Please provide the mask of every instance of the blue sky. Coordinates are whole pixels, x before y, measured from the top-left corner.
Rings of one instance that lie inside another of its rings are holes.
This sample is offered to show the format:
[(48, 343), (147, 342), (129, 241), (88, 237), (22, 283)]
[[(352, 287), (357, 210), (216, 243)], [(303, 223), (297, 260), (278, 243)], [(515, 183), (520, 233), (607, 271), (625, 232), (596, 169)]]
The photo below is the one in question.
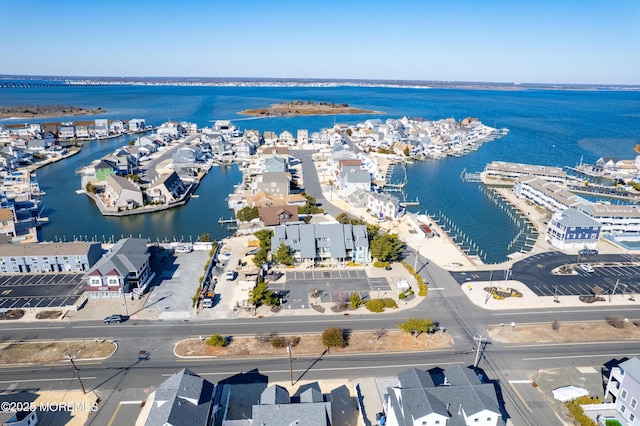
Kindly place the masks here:
[(551, 1), (485, 0), (308, 1), (262, 0), (211, 1), (113, 0), (106, 2), (82, 1), (0, 0), (0, 74), (115, 76), (162, 76), (336, 78), (553, 83), (640, 84), (640, 0), (555, 0)]

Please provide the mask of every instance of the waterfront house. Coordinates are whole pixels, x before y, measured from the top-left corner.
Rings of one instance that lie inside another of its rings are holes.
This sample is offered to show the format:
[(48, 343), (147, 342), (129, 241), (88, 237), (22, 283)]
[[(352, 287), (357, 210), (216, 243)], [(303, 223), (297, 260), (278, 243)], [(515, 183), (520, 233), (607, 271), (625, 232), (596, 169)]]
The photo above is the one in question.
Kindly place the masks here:
[(577, 251), (583, 249), (596, 249), (598, 241), (600, 236), (601, 224), (597, 221), (591, 218), (574, 207), (556, 212), (549, 221), (545, 237), (546, 241), (555, 247), (562, 250), (572, 250)]
[(18, 167), (18, 162), (17, 158), (13, 155), (3, 151), (0, 151), (0, 167), (2, 167), (7, 170), (14, 170)]
[(112, 135), (120, 135), (124, 133), (125, 131), (125, 126), (123, 121), (119, 120), (113, 120), (109, 125), (109, 133)]
[(338, 184), (340, 189), (340, 193), (343, 198), (347, 198), (357, 189), (361, 189), (365, 191), (371, 191), (371, 177), (369, 173), (359, 167), (349, 166), (342, 167), (342, 170), (338, 177)]
[(274, 250), (283, 243), (292, 249), (295, 262), (312, 266), (316, 264), (343, 265), (351, 261), (358, 263), (364, 263), (370, 261), (368, 236), (366, 226), (360, 225), (326, 224), (292, 224), (290, 225), (282, 225), (274, 227), (274, 235), (271, 241), (271, 246)]
[(514, 193), (519, 198), (526, 198), (535, 204), (544, 208), (552, 212), (556, 212), (571, 207), (577, 207), (591, 203), (589, 201), (571, 192), (562, 185), (555, 182), (548, 181), (544, 178), (528, 175), (518, 177), (514, 186)]
[(309, 141), (309, 134), (307, 129), (298, 129), (297, 132), (297, 140), (298, 144), (307, 144)]
[(80, 125), (76, 127), (76, 138), (79, 139), (87, 140), (92, 138), (93, 136), (93, 130), (88, 127), (89, 126)]
[(165, 122), (156, 130), (157, 134), (162, 137), (166, 140), (176, 140), (182, 135), (183, 131), (182, 127), (180, 123), (174, 122)]
[(104, 194), (106, 207), (120, 210), (137, 208), (143, 205), (143, 194), (139, 187), (132, 181), (126, 178), (116, 175), (110, 174), (106, 176), (105, 183), (105, 189)]
[(61, 123), (61, 124), (58, 128), (58, 138), (66, 140), (75, 138), (75, 125), (71, 122), (67, 122), (65, 123)]
[(145, 130), (145, 128), (146, 124), (144, 119), (130, 119), (128, 123), (128, 128), (129, 132), (134, 132), (132, 133), (139, 132)]
[(108, 138), (109, 134), (109, 129), (108, 120), (106, 119), (95, 119), (94, 123), (94, 127), (95, 137), (98, 139), (104, 139)]
[(253, 140), (243, 138), (237, 145), (236, 150), (236, 155), (238, 159), (243, 160), (247, 160), (257, 152), (258, 142), (254, 142)]
[(283, 172), (265, 172), (254, 181), (253, 189), (252, 192), (254, 195), (261, 191), (273, 194), (281, 195), (285, 195), (289, 194), (290, 186), (290, 175)]
[(100, 182), (105, 182), (108, 175), (112, 175), (116, 174), (117, 168), (115, 163), (109, 160), (102, 159), (95, 167), (95, 173), (96, 179)]
[(404, 210), (400, 204), (399, 200), (396, 196), (375, 192), (368, 192), (367, 207), (371, 214), (377, 218), (381, 218), (396, 219), (400, 218)]
[(636, 205), (616, 205), (597, 203), (593, 203), (579, 207), (579, 210), (591, 218), (597, 221), (601, 224), (601, 234), (612, 235), (618, 238), (624, 238), (633, 237), (640, 238), (640, 207)]
[(30, 153), (40, 155), (44, 155), (47, 149), (51, 147), (50, 143), (43, 139), (30, 139), (27, 144), (26, 148)]
[(294, 145), (294, 138), (292, 133), (287, 130), (285, 130), (279, 134), (278, 139), (280, 143), (288, 145)]
[(147, 247), (147, 240), (135, 238), (126, 238), (120, 240), (94, 265), (88, 271), (85, 276), (87, 284), (85, 292), (89, 298), (117, 298), (131, 292), (141, 295), (155, 275), (150, 269), (150, 254)]
[(260, 134), (258, 130), (252, 129), (248, 129), (243, 132), (243, 138), (246, 139), (250, 140), (252, 142), (257, 146), (261, 145), (260, 144)]
[(264, 170), (266, 172), (287, 172), (287, 164), (285, 160), (275, 155), (268, 157), (264, 160), (265, 165)]
[(260, 207), (258, 208), (259, 220), (266, 226), (272, 226), (281, 225), (288, 222), (299, 222), (298, 210), (298, 206), (276, 205), (277, 206)]
[(605, 392), (605, 398), (610, 395), (614, 398), (616, 412), (630, 425), (640, 425), (640, 408), (638, 402), (640, 399), (640, 360), (634, 357), (621, 363), (616, 367), (612, 368)]
[(154, 426), (159, 425), (184, 426), (211, 426), (215, 415), (215, 406), (214, 402), (216, 386), (188, 369), (184, 368), (167, 379), (154, 391), (148, 397), (145, 405), (138, 417), (136, 425)]
[(303, 195), (299, 194), (277, 195), (262, 191), (253, 195), (249, 195), (246, 200), (248, 206), (257, 207), (281, 206), (285, 205), (290, 206), (304, 206), (308, 200)]
[(546, 180), (561, 183), (565, 181), (567, 176), (565, 172), (561, 168), (517, 163), (511, 163), (499, 161), (493, 161), (487, 164), (483, 172), (483, 176), (487, 179), (515, 180), (521, 176), (530, 175), (542, 178)]
[(149, 203), (170, 204), (180, 201), (188, 189), (184, 184), (176, 172), (175, 171), (163, 175), (153, 180), (145, 192)]
[(67, 242), (20, 244), (0, 244), (0, 274), (30, 273), (37, 272), (80, 272), (87, 271), (101, 259), (103, 252), (100, 243), (75, 242)]
[(367, 207), (370, 192), (363, 190), (358, 188), (350, 194), (347, 198), (347, 200), (351, 206), (358, 208), (366, 209)]
[(157, 139), (157, 135), (150, 135), (148, 136), (143, 136), (137, 139), (133, 146), (143, 147), (147, 149), (151, 153), (156, 153), (160, 145), (159, 144)]
[(382, 383), (388, 383), (393, 379), (388, 379), (383, 382), (378, 379), (384, 410), (385, 424), (389, 426), (452, 425), (469, 426), (481, 425), (490, 426), (501, 426), (505, 424), (501, 416), (500, 406), (493, 384), (482, 383), (474, 371), (456, 364), (444, 370), (444, 378), (437, 377), (436, 381), (428, 372), (414, 368), (401, 371), (398, 375), (394, 385), (383, 388)]
[(278, 140), (278, 138), (275, 132), (271, 131), (265, 131), (263, 134), (263, 141), (265, 145), (273, 145), (277, 144)]

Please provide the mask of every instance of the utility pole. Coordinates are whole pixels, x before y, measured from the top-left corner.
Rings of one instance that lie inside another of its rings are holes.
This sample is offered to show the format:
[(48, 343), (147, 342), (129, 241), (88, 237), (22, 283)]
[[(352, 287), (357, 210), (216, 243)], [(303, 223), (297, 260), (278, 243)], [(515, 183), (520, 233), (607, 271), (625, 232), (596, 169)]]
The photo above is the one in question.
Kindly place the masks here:
[(416, 255), (414, 265), (414, 270), (417, 275), (418, 272), (418, 263), (419, 251), (419, 247), (417, 247)]
[(480, 353), (480, 349), (483, 344), (487, 342), (487, 339), (481, 335), (478, 337), (474, 337), (474, 339), (477, 343), (476, 354), (474, 364), (474, 368), (477, 368), (477, 366), (479, 362)]
[(290, 368), (290, 380), (292, 387), (294, 383), (293, 381), (292, 362), (292, 355), (291, 351), (291, 347), (290, 343), (287, 347), (287, 353), (289, 354)]
[(617, 289), (618, 284), (619, 286), (619, 279), (617, 279), (614, 287), (612, 292), (610, 292), (609, 297), (609, 302), (611, 302), (613, 294), (615, 294), (615, 293)]
[(79, 374), (79, 371), (74, 361), (74, 357), (72, 356), (68, 356), (69, 361), (70, 360), (73, 367), (75, 376), (77, 377), (81, 386), (84, 395), (85, 394), (87, 393), (85, 389), (84, 385)]

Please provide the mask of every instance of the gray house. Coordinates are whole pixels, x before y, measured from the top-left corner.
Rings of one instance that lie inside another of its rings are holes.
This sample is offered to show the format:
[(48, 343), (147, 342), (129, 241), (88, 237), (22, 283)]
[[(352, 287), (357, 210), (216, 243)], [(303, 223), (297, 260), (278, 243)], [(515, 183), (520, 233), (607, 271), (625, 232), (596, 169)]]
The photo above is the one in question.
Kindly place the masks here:
[(397, 377), (397, 385), (387, 388), (383, 398), (387, 426), (428, 425), (455, 426), (469, 426), (480, 425), (503, 426), (500, 408), (494, 386), (490, 384), (483, 384), (471, 369), (457, 365), (444, 370), (444, 381), (439, 386), (428, 372), (414, 368), (401, 371)]
[(199, 376), (190, 370), (185, 368), (176, 373), (163, 382), (158, 389), (149, 396), (147, 403), (141, 413), (136, 424), (142, 424), (143, 419), (145, 426), (167, 425), (176, 426), (210, 426), (212, 422), (212, 414), (214, 406), (215, 385)]
[(283, 195), (289, 194), (290, 184), (290, 177), (287, 173), (281, 172), (265, 172), (254, 184), (253, 194), (263, 191), (270, 194)]
[(10, 273), (57, 272), (78, 272), (87, 271), (99, 260), (103, 253), (99, 243), (76, 242), (59, 242), (55, 243), (15, 244), (0, 244), (0, 275)]
[(274, 251), (282, 242), (294, 251), (294, 258), (296, 262), (320, 263), (336, 263), (352, 261), (359, 263), (364, 263), (370, 260), (368, 236), (366, 226), (362, 225), (322, 224), (294, 224), (290, 225), (282, 225), (274, 227), (274, 234), (271, 247)]
[(299, 398), (299, 402), (293, 403), (287, 390), (279, 385), (272, 385), (264, 390), (261, 395), (259, 404), (252, 407), (252, 425), (269, 426), (294, 425), (298, 424), (308, 426), (330, 426), (332, 423), (331, 412), (331, 402), (325, 402), (322, 394), (317, 388), (309, 387), (300, 394)]
[(140, 295), (146, 288), (155, 276), (150, 267), (150, 254), (147, 247), (147, 239), (127, 238), (118, 241), (109, 252), (102, 257), (84, 276), (87, 281), (86, 294), (92, 298), (101, 298), (122, 297), (123, 293), (133, 292)]

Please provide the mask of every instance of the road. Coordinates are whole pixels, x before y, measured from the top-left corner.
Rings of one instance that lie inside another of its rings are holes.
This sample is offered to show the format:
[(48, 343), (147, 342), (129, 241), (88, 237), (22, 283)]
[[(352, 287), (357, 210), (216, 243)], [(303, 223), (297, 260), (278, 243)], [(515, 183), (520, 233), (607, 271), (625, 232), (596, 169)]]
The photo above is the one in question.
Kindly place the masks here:
[[(332, 325), (354, 330), (397, 329), (397, 324), (409, 317), (429, 317), (439, 322), (454, 339), (454, 347), (438, 351), (344, 355), (327, 355), (320, 357), (294, 357), (294, 378), (310, 380), (390, 375), (408, 367), (429, 368), (454, 364), (473, 365), (477, 346), (475, 337), (486, 336), (486, 327), (511, 322), (524, 323), (602, 320), (612, 312), (608, 307), (590, 308), (508, 311), (488, 311), (471, 304), (452, 275), (420, 256), (417, 263), (419, 271), (428, 284), (430, 294), (417, 306), (408, 310), (374, 315), (326, 316), (289, 316), (235, 320), (219, 320), (207, 322), (133, 321), (107, 326), (102, 321), (0, 324), (0, 334), (4, 341), (86, 339), (114, 339), (120, 347), (111, 358), (102, 361), (78, 362), (80, 374), (88, 388), (99, 391), (102, 398), (101, 410), (91, 417), (90, 423), (97, 425), (110, 424), (116, 416), (133, 415), (124, 408), (119, 415), (120, 401), (138, 402), (144, 400), (148, 392), (182, 367), (187, 367), (213, 382), (253, 371), (257, 374), (268, 375), (270, 381), (288, 381), (289, 366), (286, 354), (279, 358), (201, 359), (177, 359), (173, 352), (175, 342), (186, 337), (216, 334), (235, 336), (253, 336), (257, 333), (301, 334), (318, 332)], [(516, 345), (488, 342), (479, 361), (479, 366), (488, 378), (497, 381), (509, 417), (515, 425), (561, 424), (549, 406), (542, 400), (539, 392), (526, 383), (537, 369), (587, 365), (598, 367), (614, 358), (640, 355), (637, 342), (622, 341), (606, 343), (544, 344)], [(43, 365), (0, 367), (0, 390), (77, 388), (69, 364), (63, 362)], [(333, 216), (342, 212), (324, 199), (311, 158), (312, 151), (291, 151), (302, 160), (305, 188)], [(623, 311), (630, 318), (640, 318), (640, 308), (629, 307)], [(142, 348), (151, 352), (149, 360), (137, 360), (137, 354)], [(408, 248), (405, 260), (411, 265), (415, 264), (415, 253)], [(123, 424), (118, 417), (114, 424)]]

